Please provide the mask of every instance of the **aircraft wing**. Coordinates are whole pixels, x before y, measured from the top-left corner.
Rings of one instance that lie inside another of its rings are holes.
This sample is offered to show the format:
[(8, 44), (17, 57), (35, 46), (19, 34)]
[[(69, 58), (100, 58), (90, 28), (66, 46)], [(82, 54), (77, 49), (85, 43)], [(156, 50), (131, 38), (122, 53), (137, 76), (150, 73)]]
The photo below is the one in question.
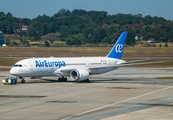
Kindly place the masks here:
[[(106, 68), (110, 68), (108, 67), (112, 68), (126, 66), (138, 65), (149, 64), (158, 63), (162, 63), (170, 61), (171, 60), (166, 60), (168, 61), (164, 61), (150, 62), (140, 63), (126, 64), (129, 62), (115, 65), (108, 65), (102, 66), (104, 65), (100, 66), (87, 66), (79, 69), (95, 69)], [(61, 71), (64, 72), (69, 72), (74, 69), (78, 69), (80, 68), (75, 68), (69, 67), (71, 68), (65, 67), (67, 68), (61, 68)], [(137, 60), (140, 61), (142, 60)]]
[(171, 60), (166, 60), (168, 61), (162, 61), (152, 62), (138, 63), (129, 64), (125, 63), (114, 65), (103, 66), (93, 67), (88, 67), (88, 69), (94, 69), (105, 68), (112, 67), (110, 68), (119, 67), (126, 66), (139, 65), (147, 64), (160, 63), (168, 62)]

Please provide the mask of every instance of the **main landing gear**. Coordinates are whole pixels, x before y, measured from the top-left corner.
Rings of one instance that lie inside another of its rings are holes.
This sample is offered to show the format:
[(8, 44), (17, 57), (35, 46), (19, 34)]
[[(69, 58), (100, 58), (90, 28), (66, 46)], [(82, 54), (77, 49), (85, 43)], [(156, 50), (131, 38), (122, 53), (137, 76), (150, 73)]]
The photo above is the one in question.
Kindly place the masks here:
[(86, 79), (85, 82), (90, 82), (89, 79)]
[(67, 78), (64, 78), (64, 75), (62, 78), (58, 78), (58, 81), (61, 82), (67, 82)]

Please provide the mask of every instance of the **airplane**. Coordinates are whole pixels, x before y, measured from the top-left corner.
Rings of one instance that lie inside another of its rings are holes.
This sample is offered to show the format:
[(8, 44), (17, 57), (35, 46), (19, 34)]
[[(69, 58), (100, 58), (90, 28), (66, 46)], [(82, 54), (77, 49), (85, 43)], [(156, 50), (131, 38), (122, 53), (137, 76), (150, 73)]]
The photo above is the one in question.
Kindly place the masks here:
[(121, 60), (122, 55), (128, 31), (124, 31), (121, 35), (118, 40), (115, 44), (112, 49), (107, 56), (103, 57), (59, 57), (39, 58), (32, 58), (26, 59), (19, 61), (11, 68), (10, 73), (11, 75), (18, 76), (21, 80), (21, 82), (25, 83), (25, 77), (29, 77), (32, 79), (40, 78), (44, 76), (56, 76), (58, 77), (58, 81), (67, 81), (67, 77), (69, 76), (73, 81), (89, 81), (89, 77), (90, 75), (99, 74), (111, 71), (116, 69), (122, 66), (127, 66), (145, 64), (159, 63), (166, 62), (166, 61), (153, 62), (137, 63), (133, 63), (136, 62), (146, 61), (147, 60), (142, 60), (130, 61), (128, 62), (124, 60)]

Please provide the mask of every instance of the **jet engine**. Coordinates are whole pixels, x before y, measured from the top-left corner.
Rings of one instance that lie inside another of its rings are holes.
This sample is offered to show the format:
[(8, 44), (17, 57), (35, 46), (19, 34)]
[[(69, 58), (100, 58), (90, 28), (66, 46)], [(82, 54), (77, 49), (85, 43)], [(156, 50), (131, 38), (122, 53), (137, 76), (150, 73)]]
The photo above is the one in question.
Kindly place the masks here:
[(75, 81), (82, 81), (88, 79), (89, 75), (89, 72), (87, 70), (83, 69), (75, 69), (71, 71), (70, 74), (71, 79)]

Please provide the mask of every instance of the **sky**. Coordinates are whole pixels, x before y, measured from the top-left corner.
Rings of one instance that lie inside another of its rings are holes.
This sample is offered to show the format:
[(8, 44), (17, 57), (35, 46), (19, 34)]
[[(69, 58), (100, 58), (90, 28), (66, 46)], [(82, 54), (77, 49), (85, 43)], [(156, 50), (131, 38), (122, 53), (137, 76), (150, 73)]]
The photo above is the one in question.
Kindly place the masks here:
[(120, 13), (127, 14), (131, 14), (135, 15), (140, 13), (144, 16), (149, 15), (153, 16), (162, 17), (168, 20), (173, 20), (173, 0), (0, 0), (0, 13), (2, 10), (6, 15), (9, 11), (14, 17), (23, 18), (28, 18), (32, 19), (37, 17), (38, 15), (42, 15), (46, 14), (48, 16), (52, 16), (56, 13), (61, 9), (63, 8), (71, 11), (75, 9), (82, 9), (88, 11), (92, 10), (99, 11), (107, 11), (109, 15), (114, 15)]

